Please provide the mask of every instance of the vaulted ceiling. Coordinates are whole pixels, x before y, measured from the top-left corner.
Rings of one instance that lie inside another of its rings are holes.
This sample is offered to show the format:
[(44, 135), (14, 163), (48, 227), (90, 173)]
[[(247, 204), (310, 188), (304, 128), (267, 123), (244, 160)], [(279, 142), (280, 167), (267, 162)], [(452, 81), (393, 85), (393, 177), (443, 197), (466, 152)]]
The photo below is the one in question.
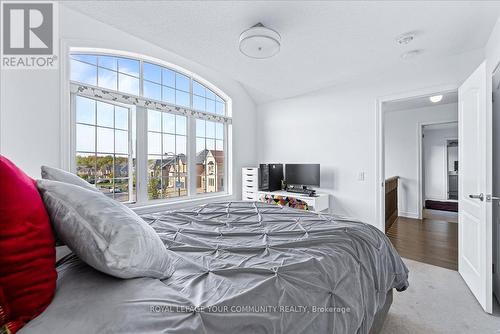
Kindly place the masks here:
[[(419, 71), (423, 68), (440, 68), (448, 58), (483, 48), (500, 13), (500, 2), (463, 1), (245, 1), (64, 1), (68, 6), (87, 15), (225, 74), (240, 82), (257, 104), (295, 96), (320, 89), (389, 72), (406, 71), (410, 73)], [(261, 60), (247, 58), (238, 51), (239, 33), (259, 22), (281, 33), (282, 45), (280, 53), (273, 58)], [(399, 35), (412, 31), (416, 35), (413, 42), (405, 46), (398, 45), (395, 40)], [(400, 54), (413, 49), (423, 50), (421, 55), (409, 60), (402, 60)]]

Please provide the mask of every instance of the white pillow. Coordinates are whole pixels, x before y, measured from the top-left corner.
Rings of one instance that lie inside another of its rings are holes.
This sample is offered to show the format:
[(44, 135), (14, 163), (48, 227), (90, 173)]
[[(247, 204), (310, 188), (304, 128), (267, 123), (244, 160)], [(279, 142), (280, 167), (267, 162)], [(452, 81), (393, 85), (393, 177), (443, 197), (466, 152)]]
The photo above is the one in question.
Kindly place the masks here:
[(47, 166), (41, 166), (41, 174), (42, 178), (50, 180), (63, 182), (83, 187), (87, 189), (99, 192), (97, 188), (81, 178), (76, 175), (61, 169), (51, 167)]
[(174, 252), (167, 249), (152, 227), (126, 206), (102, 194), (76, 185), (50, 180), (38, 180), (37, 185), (43, 199), (54, 229), (57, 235), (75, 254), (92, 267), (107, 274), (121, 278), (149, 277), (158, 278), (165, 278), (170, 277), (173, 271), (173, 264), (177, 258)]

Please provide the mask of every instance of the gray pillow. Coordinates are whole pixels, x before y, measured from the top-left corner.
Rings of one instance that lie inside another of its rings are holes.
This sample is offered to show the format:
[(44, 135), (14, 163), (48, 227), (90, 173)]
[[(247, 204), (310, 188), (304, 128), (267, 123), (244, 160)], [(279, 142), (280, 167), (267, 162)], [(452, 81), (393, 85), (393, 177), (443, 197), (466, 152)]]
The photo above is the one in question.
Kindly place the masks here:
[(81, 178), (76, 175), (61, 169), (51, 167), (47, 166), (41, 166), (41, 174), (42, 178), (50, 180), (63, 182), (79, 186), (96, 192), (100, 192), (97, 188)]
[(156, 232), (140, 217), (124, 205), (102, 194), (71, 184), (48, 180), (37, 180), (37, 186), (42, 196), (56, 234), (75, 254), (92, 267), (107, 274), (121, 278), (149, 277), (158, 278), (165, 278), (170, 277), (173, 271), (173, 263), (177, 258), (173, 252), (166, 249)]

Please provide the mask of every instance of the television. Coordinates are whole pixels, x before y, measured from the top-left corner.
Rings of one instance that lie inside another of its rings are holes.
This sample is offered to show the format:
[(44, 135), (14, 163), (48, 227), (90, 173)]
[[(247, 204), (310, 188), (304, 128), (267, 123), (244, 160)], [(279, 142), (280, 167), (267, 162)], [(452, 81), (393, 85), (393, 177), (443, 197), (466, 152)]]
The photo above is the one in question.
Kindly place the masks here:
[(294, 185), (315, 186), (320, 187), (320, 164), (285, 164), (285, 178), (287, 185)]

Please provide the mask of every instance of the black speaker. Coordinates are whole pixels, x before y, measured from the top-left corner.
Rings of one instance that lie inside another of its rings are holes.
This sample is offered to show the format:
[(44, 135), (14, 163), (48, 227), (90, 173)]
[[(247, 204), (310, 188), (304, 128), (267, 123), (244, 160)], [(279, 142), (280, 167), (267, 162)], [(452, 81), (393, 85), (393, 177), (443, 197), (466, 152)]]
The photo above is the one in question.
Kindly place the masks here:
[(281, 183), (283, 179), (283, 164), (259, 164), (259, 190), (266, 191), (275, 191), (281, 189)]

